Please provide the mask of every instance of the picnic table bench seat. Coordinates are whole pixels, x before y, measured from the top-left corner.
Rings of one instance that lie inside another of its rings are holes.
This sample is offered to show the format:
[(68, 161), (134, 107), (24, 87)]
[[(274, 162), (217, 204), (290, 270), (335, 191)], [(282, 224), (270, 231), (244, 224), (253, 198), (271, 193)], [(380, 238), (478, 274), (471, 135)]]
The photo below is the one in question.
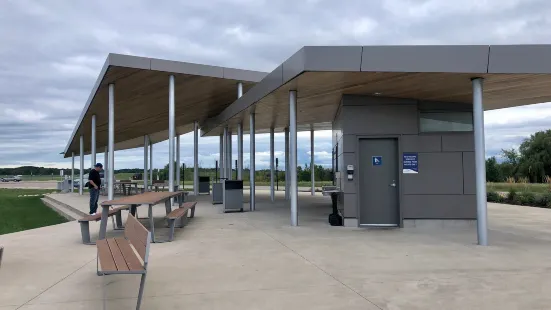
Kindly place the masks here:
[(180, 219), (180, 228), (183, 228), (187, 224), (188, 218), (188, 211), (191, 210), (190, 218), (194, 218), (195, 209), (197, 202), (193, 201), (194, 202), (188, 202), (184, 203), (178, 208), (172, 211), (165, 216), (169, 224), (170, 232), (168, 241), (173, 241), (174, 237), (174, 233), (176, 220)]
[[(101, 220), (101, 213), (97, 213), (94, 215), (88, 215), (78, 220), (81, 228), (82, 243), (86, 244), (96, 244), (90, 241), (90, 237), (89, 222)], [(116, 224), (113, 225), (115, 230), (119, 230), (123, 228), (122, 219), (122, 210), (127, 210), (131, 207), (129, 205), (120, 206), (109, 210), (108, 217), (115, 215), (116, 219)]]
[[(136, 309), (139, 310), (141, 303), (147, 271), (148, 258), (151, 240), (151, 233), (132, 215), (128, 213), (128, 216), (124, 231), (124, 237), (119, 237), (99, 240), (96, 242), (97, 250), (97, 272), (98, 276), (117, 274), (140, 274), (141, 278)], [(103, 288), (103, 299), (105, 304), (105, 282)]]

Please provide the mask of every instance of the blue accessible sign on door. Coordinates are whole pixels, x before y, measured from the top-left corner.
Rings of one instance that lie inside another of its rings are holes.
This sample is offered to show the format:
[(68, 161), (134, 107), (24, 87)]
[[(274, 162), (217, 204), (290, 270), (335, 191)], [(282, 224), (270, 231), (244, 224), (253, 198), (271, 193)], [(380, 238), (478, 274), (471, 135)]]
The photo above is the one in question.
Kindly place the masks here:
[(382, 164), (382, 156), (372, 156), (372, 165), (375, 166), (381, 166)]
[(403, 153), (403, 173), (406, 174), (418, 174), (419, 170), (418, 169), (418, 153)]

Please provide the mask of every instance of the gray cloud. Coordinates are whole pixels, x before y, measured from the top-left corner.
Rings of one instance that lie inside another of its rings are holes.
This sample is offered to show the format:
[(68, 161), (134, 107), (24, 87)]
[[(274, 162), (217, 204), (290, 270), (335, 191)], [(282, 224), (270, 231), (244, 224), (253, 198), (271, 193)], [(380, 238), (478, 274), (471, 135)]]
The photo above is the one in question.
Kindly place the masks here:
[[(303, 45), (390, 44), (459, 44), (546, 43), (549, 39), (551, 3), (544, 0), (498, 0), (488, 1), (396, 0), (376, 1), (354, 0), (337, 2), (329, 0), (281, 1), (257, 0), (163, 1), (128, 0), (111, 1), (6, 0), (0, 3), (0, 121), (0, 167), (34, 163), (53, 166), (68, 166), (69, 162), (58, 155), (63, 149), (105, 58), (109, 52), (122, 53), (257, 70), (270, 71)], [(520, 115), (517, 109), (487, 112), (487, 154), (493, 154), (503, 148), (514, 146), (535, 130), (546, 129), (548, 125), (541, 115), (551, 115), (551, 106), (522, 107)], [(203, 166), (212, 166), (218, 151), (218, 138), (201, 138), (200, 157)], [(116, 162), (118, 167), (140, 167), (143, 150), (117, 151)], [(319, 133), (316, 143), (316, 160), (330, 167), (330, 135)], [(259, 136), (257, 147), (257, 166), (263, 168), (267, 165), (268, 136)], [(192, 162), (192, 137), (188, 135), (182, 138), (182, 160)], [(159, 167), (167, 161), (167, 142), (155, 145), (155, 161)], [(299, 164), (309, 160), (307, 135), (299, 138)], [(276, 152), (283, 152), (283, 136), (277, 135)], [(505, 115), (510, 121), (506, 124), (501, 121)], [(248, 153), (248, 141), (244, 149)]]

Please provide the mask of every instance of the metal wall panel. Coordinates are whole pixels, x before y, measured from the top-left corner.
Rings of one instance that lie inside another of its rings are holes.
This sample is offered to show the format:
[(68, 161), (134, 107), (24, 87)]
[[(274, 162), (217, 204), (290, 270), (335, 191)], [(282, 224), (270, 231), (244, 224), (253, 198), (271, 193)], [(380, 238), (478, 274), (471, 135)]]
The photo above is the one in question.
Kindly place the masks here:
[(490, 48), (490, 55), (489, 60), (488, 73), (544, 73), (546, 74), (551, 73), (551, 45), (492, 45)]
[(364, 46), (363, 51), (361, 71), (389, 72), (447, 72), (470, 73), (487, 73), (489, 46), (485, 45), (475, 45), (471, 46), (465, 45), (463, 46)]
[(441, 195), (442, 194), (463, 194), (463, 160), (461, 151), (451, 153), (418, 153), (418, 162), (419, 174), (403, 174), (402, 179), (402, 192), (404, 195), (413, 194)]
[(202, 76), (214, 77), (223, 78), (223, 68), (221, 67), (203, 65), (191, 63), (187, 63), (167, 60), (151, 59), (151, 70), (171, 72), (172, 73), (178, 73), (195, 75)]
[(402, 213), (403, 219), (476, 219), (476, 195), (404, 195), (401, 202)]
[(476, 194), (476, 188), (475, 165), (475, 157), (474, 152), (463, 152), (463, 161), (464, 183), (464, 194), (468, 194), (472, 195)]
[(402, 144), (402, 152), (442, 152), (442, 137), (439, 135), (404, 135), (401, 140)]
[(474, 135), (473, 131), (468, 133), (454, 133), (446, 134), (442, 135), (442, 150), (445, 152), (463, 152), (461, 151), (470, 152), (474, 152)]
[(304, 62), (304, 71), (360, 71), (361, 67), (362, 50), (362, 46), (315, 46), (317, 47), (308, 46), (303, 48), (305, 52)]

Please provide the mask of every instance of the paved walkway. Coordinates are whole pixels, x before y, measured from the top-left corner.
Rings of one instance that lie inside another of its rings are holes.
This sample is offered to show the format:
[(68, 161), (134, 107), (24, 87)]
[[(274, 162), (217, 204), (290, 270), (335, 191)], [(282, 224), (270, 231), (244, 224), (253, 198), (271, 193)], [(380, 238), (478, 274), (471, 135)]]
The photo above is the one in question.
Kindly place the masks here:
[[(490, 204), (490, 247), (475, 246), (476, 232), (472, 229), (415, 229), (371, 230), (331, 227), (326, 222), (330, 207), (328, 197), (300, 194), (300, 227), (289, 227), (289, 211), (280, 192), (274, 205), (266, 192), (259, 194), (256, 212), (221, 214), (219, 206), (210, 205), (209, 197), (201, 196), (196, 215), (187, 227), (177, 232), (174, 242), (152, 245), (143, 309), (430, 309), (549, 309), (551, 301), (551, 210)], [(106, 284), (108, 309), (134, 309), (140, 276), (95, 276), (96, 258), (95, 247), (81, 244), (78, 223), (68, 223), (0, 236), (0, 244), (5, 245), (4, 262), (0, 269), (0, 310), (25, 309), (102, 309), (102, 286)], [(155, 211), (161, 227), (163, 207), (159, 206)], [(87, 197), (77, 197), (85, 207)], [(92, 232), (97, 232), (98, 225), (91, 225)], [(166, 234), (167, 228), (160, 228), (159, 234)], [(119, 235), (109, 227), (108, 234)]]

